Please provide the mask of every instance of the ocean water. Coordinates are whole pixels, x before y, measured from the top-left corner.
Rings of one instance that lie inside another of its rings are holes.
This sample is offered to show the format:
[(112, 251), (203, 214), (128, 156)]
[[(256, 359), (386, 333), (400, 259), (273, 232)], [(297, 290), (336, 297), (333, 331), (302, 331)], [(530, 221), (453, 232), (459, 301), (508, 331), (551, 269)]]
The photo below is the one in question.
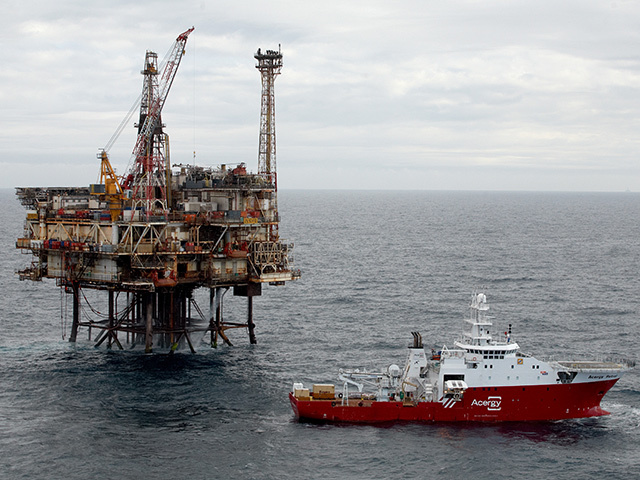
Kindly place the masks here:
[[(19, 282), (13, 271), (26, 266), (31, 258), (15, 249), (15, 238), (21, 236), (25, 212), (10, 190), (0, 190), (0, 292), (0, 478), (297, 479), (443, 478), (614, 479), (640, 478), (640, 367), (630, 372), (606, 395), (602, 406), (612, 414), (602, 418), (531, 424), (399, 424), (379, 426), (320, 425), (295, 422), (286, 396), (293, 382), (336, 383), (338, 367), (382, 368), (391, 363), (403, 364), (413, 330), (421, 332), (426, 345), (454, 343), (473, 290), (485, 289), (497, 326), (513, 324), (513, 335), (525, 352), (558, 358), (613, 355), (639, 359), (640, 321), (640, 195), (629, 193), (379, 192), (363, 191), (280, 191), (281, 237), (295, 243), (295, 263), (303, 278), (284, 287), (266, 287), (253, 304), (258, 344), (250, 346), (247, 333), (239, 329), (230, 333), (234, 346), (212, 349), (198, 340), (196, 354), (181, 351), (174, 355), (95, 349), (82, 329), (75, 345), (68, 343), (70, 304), (53, 282)], [(225, 319), (244, 319), (246, 300), (226, 296)], [(198, 294), (201, 307), (208, 307), (206, 291)]]

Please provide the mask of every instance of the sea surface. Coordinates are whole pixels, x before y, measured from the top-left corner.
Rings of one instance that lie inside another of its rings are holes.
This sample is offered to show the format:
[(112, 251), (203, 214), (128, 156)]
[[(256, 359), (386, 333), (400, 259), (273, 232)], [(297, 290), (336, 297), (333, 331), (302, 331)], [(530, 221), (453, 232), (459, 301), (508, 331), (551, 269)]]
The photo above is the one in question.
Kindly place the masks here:
[[(379, 426), (343, 426), (300, 423), (294, 419), (287, 396), (293, 382), (335, 383), (339, 368), (382, 368), (392, 363), (403, 364), (413, 330), (420, 331), (427, 346), (454, 343), (474, 290), (486, 291), (498, 327), (513, 324), (513, 336), (525, 352), (556, 359), (611, 356), (639, 359), (640, 315), (640, 195), (631, 193), (382, 192), (368, 191), (280, 191), (281, 237), (295, 244), (295, 266), (302, 270), (302, 278), (283, 287), (267, 286), (253, 304), (258, 345), (250, 345), (245, 330), (230, 331), (233, 348), (221, 344), (216, 350), (197, 338), (196, 355), (183, 350), (173, 355), (95, 348), (82, 329), (75, 345), (68, 342), (71, 302), (52, 281), (20, 282), (14, 272), (29, 265), (30, 257), (15, 249), (15, 238), (22, 236), (25, 211), (10, 190), (0, 190), (0, 445), (0, 478), (49, 479), (228, 479), (371, 479), (375, 478), (556, 479), (640, 479), (640, 366), (626, 375), (606, 396), (602, 406), (612, 414), (601, 418), (544, 423), (466, 424), (399, 424)], [(244, 321), (247, 299), (225, 296), (225, 319)], [(201, 308), (208, 310), (207, 291), (197, 292)]]

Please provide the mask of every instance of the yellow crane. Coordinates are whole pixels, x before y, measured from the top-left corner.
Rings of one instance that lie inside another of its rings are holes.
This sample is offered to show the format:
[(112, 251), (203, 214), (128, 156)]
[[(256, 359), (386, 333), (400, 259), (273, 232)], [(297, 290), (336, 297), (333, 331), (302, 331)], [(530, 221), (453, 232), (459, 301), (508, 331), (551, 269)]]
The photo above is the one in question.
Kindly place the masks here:
[[(106, 151), (102, 150), (100, 155), (101, 161), (99, 188), (92, 188), (91, 193), (100, 196), (100, 199), (107, 202), (111, 217), (112, 222), (116, 221), (122, 212), (123, 202), (124, 196), (122, 188), (113, 168), (110, 162)], [(97, 192), (93, 190), (105, 190), (102, 192)]]

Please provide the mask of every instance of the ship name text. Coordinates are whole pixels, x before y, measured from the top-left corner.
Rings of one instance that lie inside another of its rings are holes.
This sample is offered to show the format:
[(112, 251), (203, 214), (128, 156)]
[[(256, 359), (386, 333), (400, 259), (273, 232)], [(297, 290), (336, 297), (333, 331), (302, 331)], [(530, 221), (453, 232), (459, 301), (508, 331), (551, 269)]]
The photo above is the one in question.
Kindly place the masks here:
[(475, 399), (471, 402), (471, 406), (487, 407), (487, 410), (492, 411), (497, 411), (501, 410), (501, 405), (502, 399), (498, 396), (488, 397), (488, 400), (479, 400)]

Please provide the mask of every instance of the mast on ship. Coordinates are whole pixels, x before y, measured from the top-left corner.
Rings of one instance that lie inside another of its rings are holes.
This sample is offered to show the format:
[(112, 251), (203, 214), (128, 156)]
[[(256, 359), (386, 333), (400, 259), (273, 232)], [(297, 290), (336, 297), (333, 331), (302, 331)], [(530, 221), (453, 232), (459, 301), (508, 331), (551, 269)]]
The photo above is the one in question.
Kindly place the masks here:
[(516, 343), (511, 342), (511, 325), (509, 325), (509, 331), (505, 333), (505, 340), (500, 342), (494, 341), (490, 332), (493, 325), (492, 318), (488, 313), (490, 308), (487, 302), (486, 294), (482, 293), (477, 293), (472, 296), (472, 300), (469, 307), (470, 313), (467, 319), (465, 317), (463, 332), (463, 342), (456, 342), (457, 346), (461, 348), (467, 348), (475, 346), (511, 345), (509, 350), (517, 349), (518, 347)]
[(488, 314), (489, 306), (487, 303), (486, 295), (482, 293), (478, 293), (473, 295), (470, 307), (470, 315), (465, 321), (465, 328), (463, 330), (463, 337), (464, 343), (471, 345), (490, 345), (492, 338), (490, 332), (490, 328), (493, 324)]

